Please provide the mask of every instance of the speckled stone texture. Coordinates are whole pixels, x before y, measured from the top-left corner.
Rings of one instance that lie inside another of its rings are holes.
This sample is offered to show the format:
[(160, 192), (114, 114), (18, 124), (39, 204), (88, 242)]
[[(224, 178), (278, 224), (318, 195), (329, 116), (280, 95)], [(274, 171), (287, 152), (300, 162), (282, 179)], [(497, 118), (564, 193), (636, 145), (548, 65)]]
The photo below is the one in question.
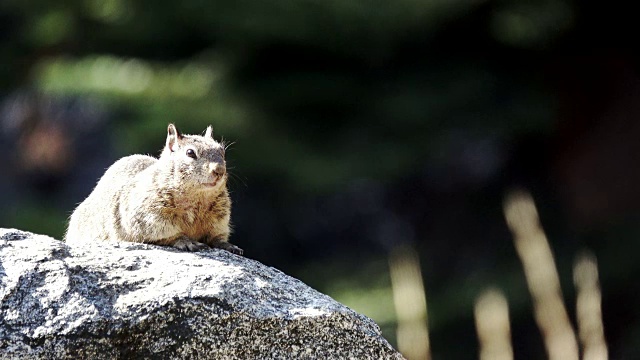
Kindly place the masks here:
[(142, 244), (98, 242), (70, 246), (49, 237), (11, 229), (0, 229), (0, 358), (93, 359), (135, 358), (278, 359), (403, 359), (381, 335), (378, 326), (370, 319), (357, 313), (277, 270), (254, 261), (217, 249), (196, 253), (183, 252), (169, 248)]

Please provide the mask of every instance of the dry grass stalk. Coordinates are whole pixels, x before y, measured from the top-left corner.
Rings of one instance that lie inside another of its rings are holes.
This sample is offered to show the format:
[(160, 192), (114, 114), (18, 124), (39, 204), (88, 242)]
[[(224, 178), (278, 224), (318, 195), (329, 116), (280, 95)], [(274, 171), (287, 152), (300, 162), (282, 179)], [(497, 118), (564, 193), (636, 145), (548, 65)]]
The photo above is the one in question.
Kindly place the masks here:
[(591, 254), (585, 252), (577, 257), (574, 267), (574, 281), (577, 291), (577, 300), (576, 304), (578, 328), (580, 341), (583, 349), (583, 360), (608, 360), (608, 352), (604, 334), (601, 307), (601, 293), (599, 285), (597, 263), (595, 257)]
[(397, 337), (399, 351), (409, 360), (431, 359), (427, 322), (427, 306), (425, 293), (418, 256), (411, 247), (399, 247), (392, 252), (390, 258), (390, 270), (394, 304), (398, 320)]
[(513, 235), (516, 249), (524, 268), (529, 290), (534, 302), (534, 311), (537, 324), (541, 331), (547, 352), (550, 360), (579, 360), (578, 347), (576, 337), (563, 302), (559, 279), (552, 252), (544, 232), (540, 224), (537, 211), (532, 198), (528, 193), (521, 191), (513, 191), (506, 199), (504, 209), (507, 223)]
[(513, 360), (513, 350), (511, 344), (511, 337), (508, 306), (506, 298), (501, 291), (494, 289), (489, 289), (480, 295), (475, 304), (474, 311), (477, 331), (480, 347), (480, 360)]

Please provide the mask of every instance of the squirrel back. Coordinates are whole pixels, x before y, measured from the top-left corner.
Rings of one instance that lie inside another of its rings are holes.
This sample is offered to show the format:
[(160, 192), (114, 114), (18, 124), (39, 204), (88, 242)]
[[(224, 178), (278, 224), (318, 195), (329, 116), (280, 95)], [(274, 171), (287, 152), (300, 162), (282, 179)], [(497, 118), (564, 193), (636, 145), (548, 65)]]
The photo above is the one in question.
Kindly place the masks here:
[(71, 242), (101, 240), (140, 242), (172, 246), (182, 249), (194, 251), (209, 247), (218, 247), (242, 255), (241, 249), (229, 243), (231, 203), (226, 184), (227, 177), (224, 146), (212, 138), (212, 127), (208, 127), (204, 136), (182, 134), (170, 123), (165, 146), (159, 159), (143, 155), (133, 155), (122, 158), (112, 165), (101, 178), (92, 193), (73, 211), (64, 241)]

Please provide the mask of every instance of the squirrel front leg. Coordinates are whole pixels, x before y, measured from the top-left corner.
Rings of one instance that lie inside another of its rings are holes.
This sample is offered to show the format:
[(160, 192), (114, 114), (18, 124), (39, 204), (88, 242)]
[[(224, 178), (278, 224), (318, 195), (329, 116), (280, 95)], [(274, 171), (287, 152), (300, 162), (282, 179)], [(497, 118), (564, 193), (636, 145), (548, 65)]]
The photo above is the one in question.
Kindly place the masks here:
[(182, 235), (175, 240), (170, 245), (178, 249), (183, 250), (195, 252), (207, 249), (209, 249), (208, 245), (194, 240)]
[(155, 245), (171, 246), (180, 250), (196, 252), (199, 251), (209, 249), (209, 247), (207, 244), (197, 241), (186, 236), (181, 234), (179, 235), (173, 236), (166, 238), (144, 241), (146, 243), (157, 244)]
[(216, 236), (208, 235), (199, 240), (204, 243), (213, 248), (219, 248), (230, 252), (237, 255), (243, 255), (244, 250), (239, 247), (228, 242), (229, 233), (224, 233)]
[(188, 251), (192, 251), (194, 252), (204, 250), (211, 248), (219, 248), (230, 252), (237, 255), (243, 255), (243, 250), (240, 248), (224, 240), (205, 237), (197, 241), (184, 235), (179, 235), (179, 236), (166, 239), (162, 239), (155, 242), (155, 244), (172, 246), (178, 249)]
[(226, 242), (217, 242), (210, 245), (211, 247), (223, 249), (232, 253), (238, 255), (242, 256), (244, 251), (243, 250), (243, 249), (237, 246), (225, 241)]

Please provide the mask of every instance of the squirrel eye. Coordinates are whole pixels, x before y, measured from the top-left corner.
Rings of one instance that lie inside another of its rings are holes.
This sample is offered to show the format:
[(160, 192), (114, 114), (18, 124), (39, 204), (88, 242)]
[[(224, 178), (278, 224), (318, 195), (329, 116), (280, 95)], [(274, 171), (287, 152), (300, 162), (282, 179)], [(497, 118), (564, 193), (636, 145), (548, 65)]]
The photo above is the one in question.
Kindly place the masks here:
[(195, 159), (197, 158), (195, 151), (192, 149), (188, 149), (187, 148), (186, 153), (187, 156), (192, 158)]

